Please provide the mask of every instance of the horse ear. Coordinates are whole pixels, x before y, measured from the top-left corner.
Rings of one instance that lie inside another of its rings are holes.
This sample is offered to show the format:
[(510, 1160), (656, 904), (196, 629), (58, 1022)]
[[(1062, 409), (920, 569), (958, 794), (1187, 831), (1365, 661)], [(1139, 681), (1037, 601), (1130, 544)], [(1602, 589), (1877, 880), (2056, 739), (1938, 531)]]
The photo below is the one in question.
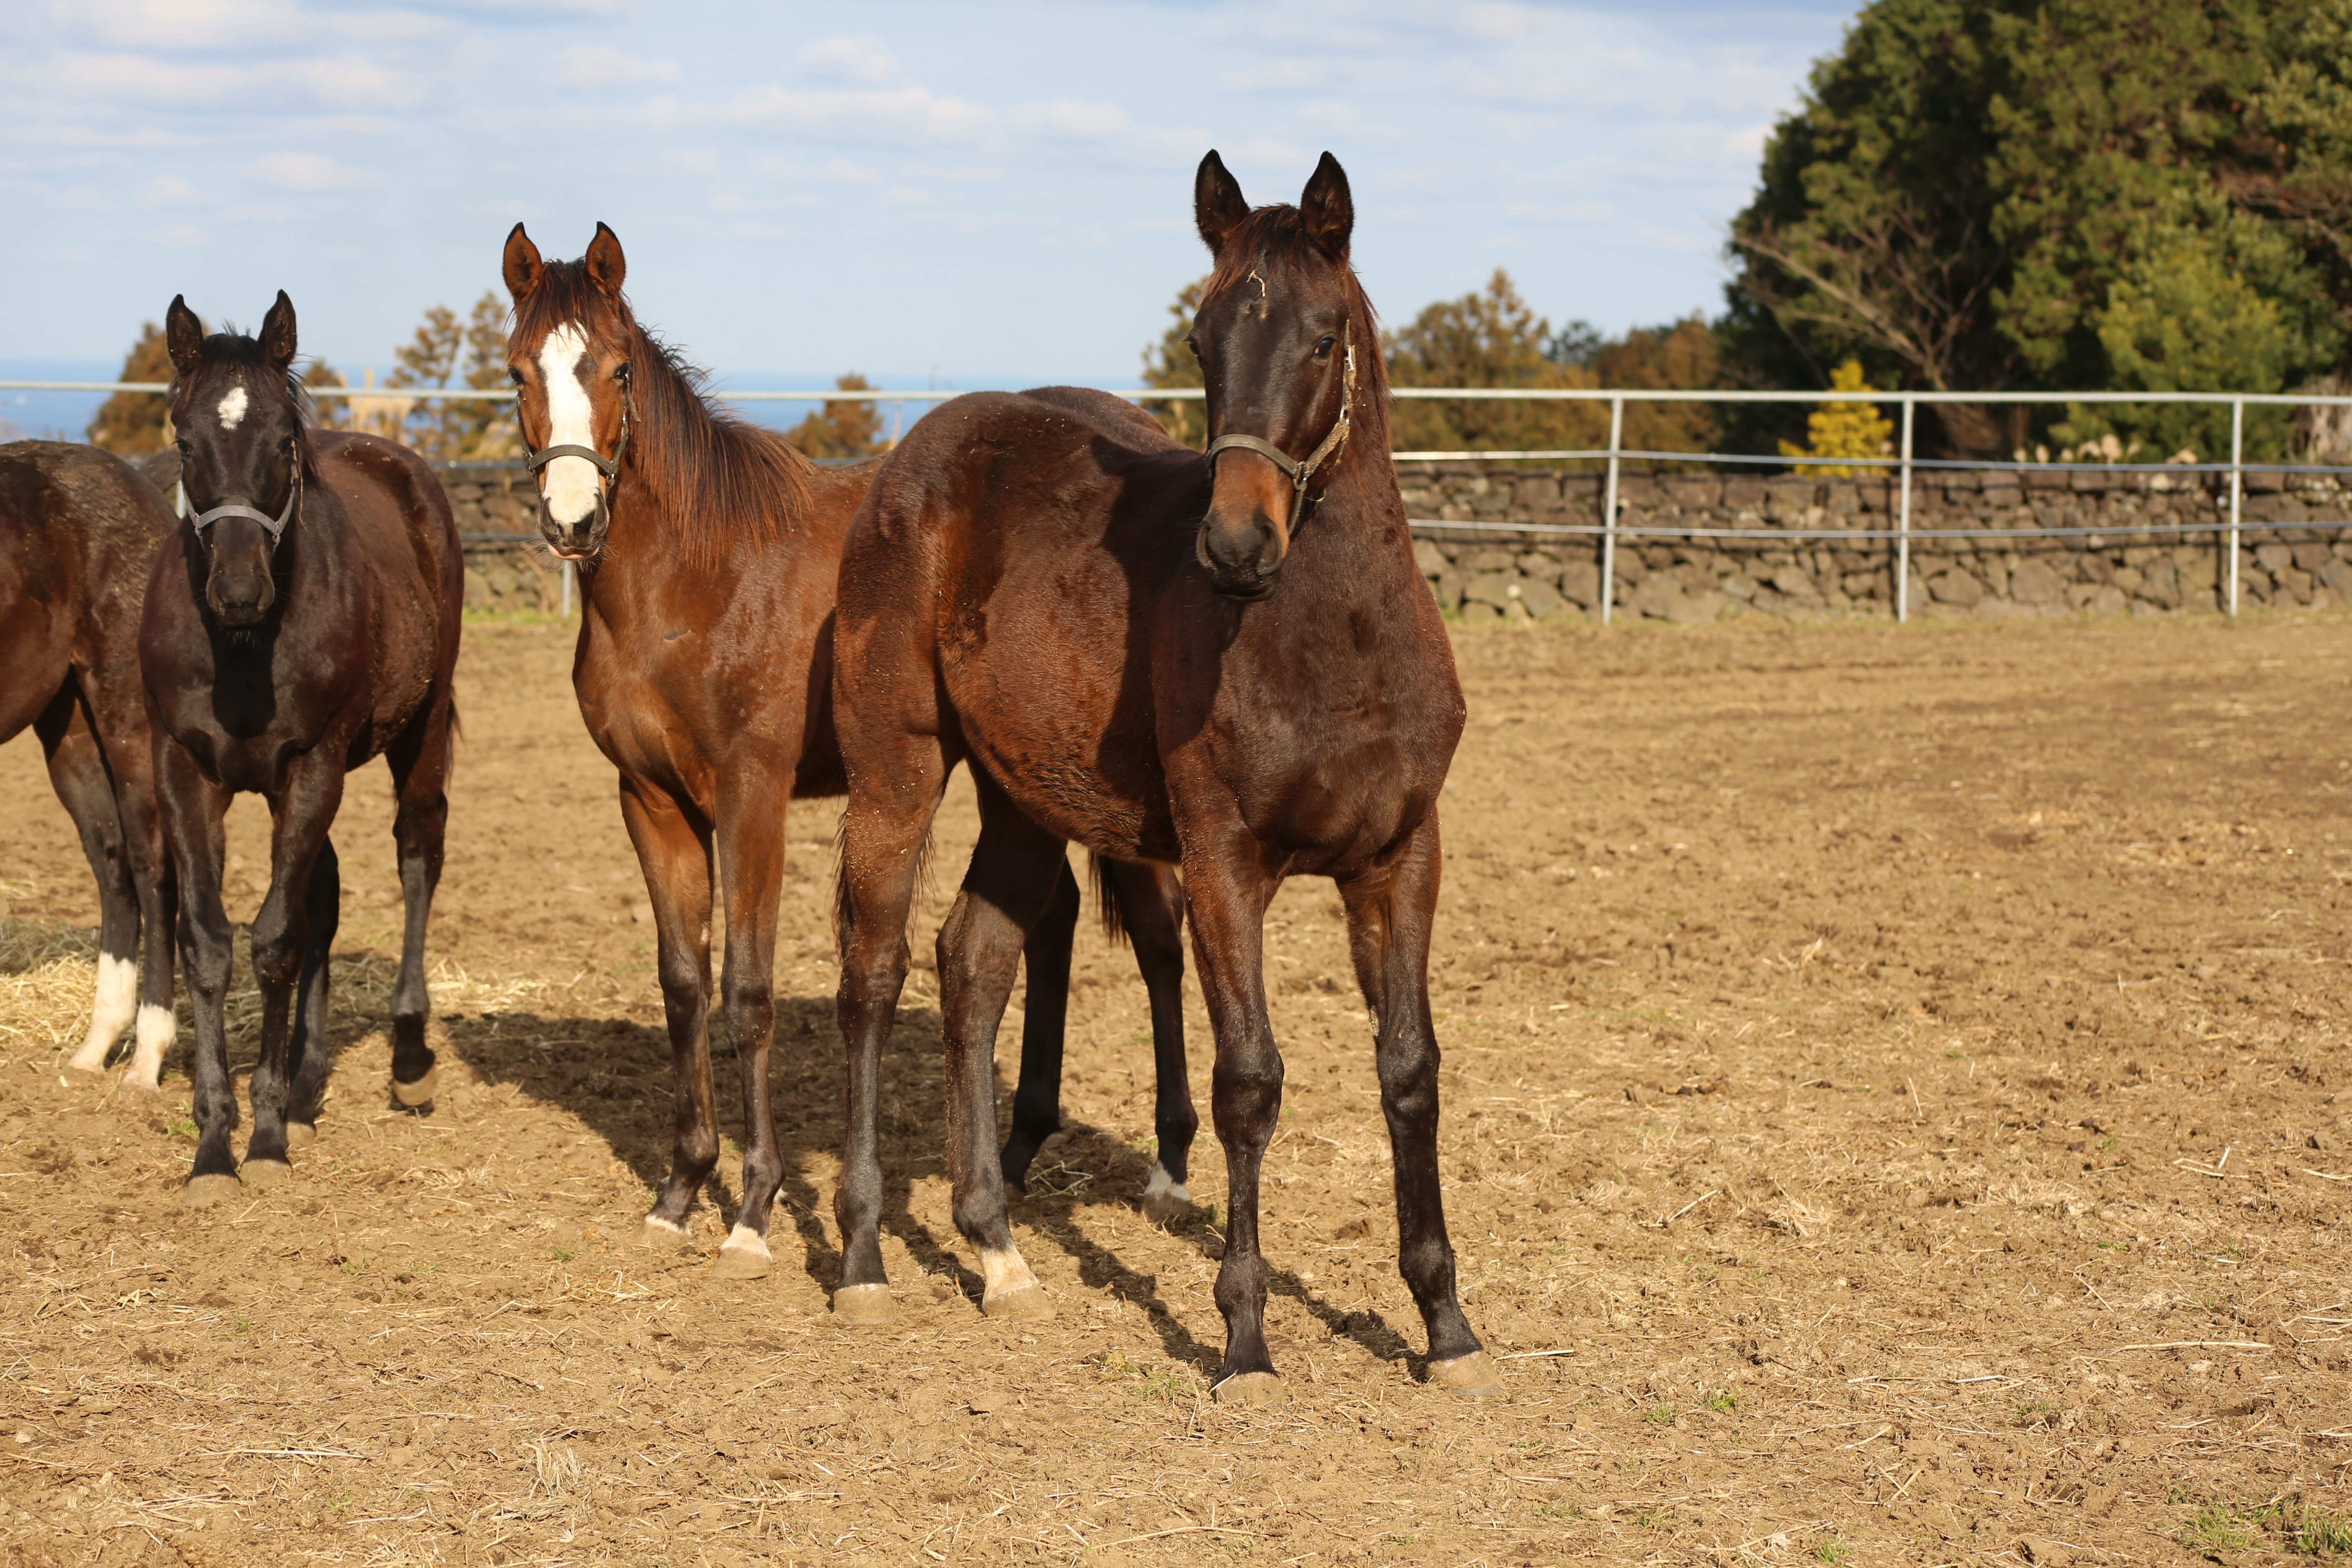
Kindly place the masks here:
[(600, 290), (609, 297), (617, 299), (621, 291), (625, 273), (625, 262), (621, 244), (617, 237), (606, 225), (599, 221), (596, 234), (590, 243), (585, 260), (588, 275)]
[(202, 321), (185, 303), (184, 294), (174, 297), (167, 311), (166, 321), (167, 352), (176, 372), (183, 375), (190, 374), (197, 364), (205, 334)]
[(1235, 179), (1226, 169), (1213, 148), (1205, 155), (1196, 174), (1194, 206), (1196, 226), (1202, 240), (1213, 257), (1221, 251), (1226, 237), (1248, 216), (1250, 208)]
[(1305, 228), (1311, 240), (1334, 262), (1344, 261), (1348, 253), (1353, 221), (1352, 201), (1348, 179), (1339, 162), (1328, 151), (1323, 153), (1302, 195), (1299, 205)]
[(517, 222), (505, 242), (502, 263), (502, 276), (511, 298), (518, 302), (538, 286), (543, 268), (541, 255), (535, 244), (528, 236), (523, 223)]
[(274, 303), (265, 316), (260, 337), (260, 345), (265, 357), (270, 363), (282, 368), (290, 364), (298, 351), (298, 338), (295, 309), (286, 292), (280, 289)]

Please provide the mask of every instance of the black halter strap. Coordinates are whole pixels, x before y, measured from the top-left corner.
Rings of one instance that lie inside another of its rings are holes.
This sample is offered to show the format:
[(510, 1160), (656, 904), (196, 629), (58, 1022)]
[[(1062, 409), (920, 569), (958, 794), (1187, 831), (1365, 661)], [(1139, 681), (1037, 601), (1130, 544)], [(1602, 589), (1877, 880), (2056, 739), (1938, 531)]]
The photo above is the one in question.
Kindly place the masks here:
[(1237, 448), (1251, 451), (1274, 463), (1291, 481), (1295, 493), (1288, 526), (1296, 528), (1307, 502), (1308, 484), (1321, 467), (1343, 447), (1350, 430), (1351, 410), (1356, 384), (1356, 370), (1350, 325), (1344, 363), (1342, 407), (1337, 419), (1319, 445), (1304, 460), (1293, 458), (1268, 441), (1252, 435), (1230, 434), (1214, 438), (1208, 446), (1204, 454), (1213, 468), (1216, 458), (1223, 450)]
[(526, 468), (535, 474), (558, 458), (572, 457), (586, 460), (598, 469), (607, 484), (616, 482), (618, 470), (630, 439), (634, 405), (633, 384), (625, 380), (623, 385), (623, 402), (621, 433), (613, 457), (608, 460), (591, 447), (575, 444), (561, 444), (536, 449), (530, 448), (527, 437), (522, 437), (526, 451)]
[[(299, 508), (302, 495), (302, 465), (298, 449), (291, 464), (289, 499), (283, 510), (274, 518), (252, 507), (240, 504), (227, 504), (209, 509), (190, 518), (191, 525), (201, 538), (208, 525), (225, 517), (247, 517), (260, 523), (270, 539), (272, 553), (278, 545), (284, 531)], [(176, 510), (182, 517), (190, 517), (184, 477), (176, 488)]]

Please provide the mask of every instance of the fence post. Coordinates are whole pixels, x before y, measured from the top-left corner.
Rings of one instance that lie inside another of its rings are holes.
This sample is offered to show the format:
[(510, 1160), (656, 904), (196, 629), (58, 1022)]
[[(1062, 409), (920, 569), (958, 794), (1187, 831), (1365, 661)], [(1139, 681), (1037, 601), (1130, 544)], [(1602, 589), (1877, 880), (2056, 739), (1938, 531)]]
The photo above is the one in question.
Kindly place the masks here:
[(573, 592), (573, 577), (574, 568), (572, 563), (567, 560), (563, 563), (561, 583), (561, 617), (568, 621), (572, 613)]
[(1611, 398), (1611, 424), (1604, 493), (1599, 597), (1601, 624), (1605, 626), (1611, 624), (1614, 563), (1618, 528), (1618, 498), (1623, 406), (1622, 396)]
[(1915, 400), (1906, 395), (1902, 405), (1899, 502), (1896, 558), (1895, 605), (1898, 625), (1906, 622), (1912, 489), (1912, 467)]
[(2229, 527), (2227, 534), (2227, 613), (2233, 617), (2239, 613), (2240, 593), (2240, 574), (2239, 563), (2242, 498), (2242, 425), (2243, 399), (2232, 399), (2231, 460), (2229, 502)]

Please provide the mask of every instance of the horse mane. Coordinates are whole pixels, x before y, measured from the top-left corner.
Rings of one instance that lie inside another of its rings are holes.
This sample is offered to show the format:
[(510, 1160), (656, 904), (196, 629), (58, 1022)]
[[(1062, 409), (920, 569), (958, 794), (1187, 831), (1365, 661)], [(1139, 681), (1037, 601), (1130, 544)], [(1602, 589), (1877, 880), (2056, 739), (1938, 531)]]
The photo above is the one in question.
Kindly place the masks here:
[(621, 333), (628, 340), (634, 413), (629, 455), (667, 533), (701, 564), (716, 564), (746, 538), (762, 543), (788, 530), (807, 508), (812, 463), (777, 432), (757, 426), (710, 400), (707, 374), (638, 322), (625, 298), (608, 298), (589, 278), (584, 261), (546, 263), (538, 285), (515, 307), (516, 329), (534, 342), (571, 322), (593, 331), (601, 311), (617, 310)]
[[(1246, 279), (1254, 269), (1269, 278), (1326, 258), (1306, 233), (1299, 209), (1287, 204), (1256, 207), (1227, 236), (1202, 290), (1202, 306)], [(1384, 461), (1391, 447), (1390, 423), (1391, 395), (1377, 314), (1350, 264), (1344, 259), (1338, 263), (1357, 359), (1358, 401), (1351, 416), (1355, 427), (1348, 456), (1351, 459), (1360, 449), (1377, 452)]]

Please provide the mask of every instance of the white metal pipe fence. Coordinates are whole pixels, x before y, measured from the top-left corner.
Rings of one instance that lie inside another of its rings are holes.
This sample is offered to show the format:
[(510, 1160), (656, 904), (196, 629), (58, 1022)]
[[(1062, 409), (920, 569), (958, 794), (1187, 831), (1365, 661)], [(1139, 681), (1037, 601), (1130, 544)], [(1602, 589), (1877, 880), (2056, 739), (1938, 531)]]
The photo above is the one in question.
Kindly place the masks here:
[[(1894, 592), (1897, 620), (1907, 620), (1910, 549), (1916, 539), (2050, 538), (2115, 533), (2115, 528), (2054, 526), (1915, 530), (1911, 525), (1913, 476), (1920, 469), (2072, 473), (2228, 474), (2227, 521), (2136, 525), (2132, 532), (2223, 536), (2228, 614), (2239, 612), (2244, 478), (2248, 473), (2352, 475), (2352, 468), (2319, 464), (2248, 463), (2244, 458), (2244, 419), (2247, 407), (2352, 407), (2352, 395), (2145, 392), (1806, 391), (1772, 389), (1475, 388), (1391, 386), (1391, 396), (1402, 399), (1607, 403), (1610, 443), (1603, 448), (1393, 452), (1393, 462), (1502, 461), (1598, 462), (1605, 470), (1601, 520), (1591, 525), (1411, 521), (1414, 527), (1536, 535), (1600, 536), (1599, 619), (1610, 623), (1617, 546), (1625, 538), (1892, 542), (1895, 566)], [(2229, 462), (2034, 462), (1916, 458), (1914, 449), (1917, 406), (1958, 404), (2048, 406), (2074, 405), (2227, 405), (2231, 410), (2231, 455)], [(1626, 460), (1780, 468), (1817, 467), (1892, 469), (1898, 481), (1897, 516), (1893, 529), (1730, 529), (1620, 523), (1621, 470)], [(1901, 441), (1894, 456), (1828, 457), (1630, 449), (1622, 445), (1626, 404), (1707, 403), (1801, 405), (1899, 404)], [(962, 389), (717, 390), (714, 398), (736, 403), (936, 403), (962, 395)], [(312, 398), (510, 402), (513, 390), (338, 385), (307, 387)], [(0, 379), (0, 389), (56, 392), (163, 394), (171, 384)], [(1111, 394), (1142, 403), (1199, 401), (1203, 388), (1122, 387)], [(2352, 520), (2297, 521), (2296, 529), (2352, 529)]]

